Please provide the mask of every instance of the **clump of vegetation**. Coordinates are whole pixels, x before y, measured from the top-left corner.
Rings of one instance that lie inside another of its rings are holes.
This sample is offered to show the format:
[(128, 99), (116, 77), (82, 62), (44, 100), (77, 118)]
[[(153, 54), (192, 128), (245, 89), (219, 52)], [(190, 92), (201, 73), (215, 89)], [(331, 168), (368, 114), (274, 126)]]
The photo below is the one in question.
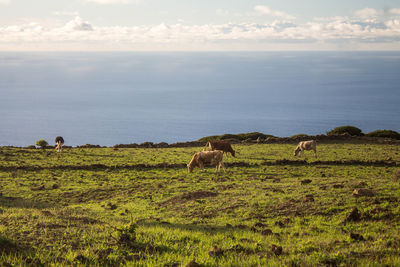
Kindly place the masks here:
[(41, 139), (37, 141), (36, 144), (38, 146), (42, 148), (43, 149), (44, 149), (48, 146), (48, 142), (43, 139)]
[(397, 132), (392, 130), (378, 130), (371, 132), (365, 135), (367, 136), (372, 137), (381, 137), (385, 138), (400, 139), (400, 133)]
[(136, 230), (137, 226), (136, 224), (131, 222), (130, 224), (122, 226), (123, 227), (117, 228), (117, 240), (118, 244), (124, 246), (129, 247), (133, 247), (135, 246), (136, 236)]
[(306, 134), (297, 134), (290, 137), (292, 139), (300, 139), (309, 138), (310, 136)]
[(250, 133), (230, 134), (216, 135), (204, 137), (198, 140), (198, 141), (202, 142), (206, 142), (212, 140), (218, 140), (237, 139), (238, 141), (249, 140), (247, 139), (253, 140), (257, 140), (258, 138), (263, 139), (265, 139), (269, 137), (276, 137), (272, 135), (268, 135), (258, 132), (250, 132)]
[(362, 132), (362, 130), (356, 127), (352, 126), (339, 126), (341, 127), (337, 127), (327, 133), (327, 135), (343, 135), (347, 134), (351, 136), (360, 136), (364, 135)]

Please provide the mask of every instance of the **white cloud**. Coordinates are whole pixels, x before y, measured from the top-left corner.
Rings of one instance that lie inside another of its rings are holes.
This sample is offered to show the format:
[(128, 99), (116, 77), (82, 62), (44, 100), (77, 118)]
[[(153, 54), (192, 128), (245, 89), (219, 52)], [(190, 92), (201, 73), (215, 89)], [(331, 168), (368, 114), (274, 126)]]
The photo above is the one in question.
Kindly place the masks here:
[(0, 4), (6, 4), (10, 3), (10, 0), (0, 0)]
[(392, 19), (394, 20), (390, 20), (386, 22), (385, 21), (385, 25), (389, 28), (395, 30), (399, 30), (400, 32), (400, 20), (396, 19)]
[(400, 15), (400, 8), (391, 8), (393, 9), (389, 9), (388, 12), (389, 14), (394, 15)]
[(64, 27), (66, 30), (73, 31), (93, 31), (93, 26), (86, 21), (83, 21), (78, 15), (75, 19), (67, 23)]
[(203, 50), (216, 45), (228, 50), (240, 46), (241, 49), (254, 46), (263, 47), (273, 44), (277, 47), (289, 44), (294, 46), (304, 44), (337, 43), (348, 44), (351, 49), (351, 44), (362, 44), (366, 42), (373, 44), (392, 44), (400, 49), (399, 43), (400, 37), (400, 20), (394, 19), (385, 22), (377, 23), (361, 22), (342, 17), (337, 17), (330, 20), (317, 20), (303, 24), (298, 24), (285, 20), (277, 20), (271, 23), (258, 24), (254, 23), (237, 23), (197, 25), (171, 24), (148, 25), (125, 27), (120, 26), (104, 27), (96, 27), (78, 16), (61, 27), (44, 27), (37, 23), (30, 23), (0, 27), (0, 48), (7, 46), (15, 48), (15, 44), (26, 47), (61, 47), (61, 43), (66, 47), (79, 47), (87, 50), (89, 46), (101, 49), (109, 48), (111, 50), (159, 49), (157, 50), (173, 49), (184, 50), (191, 49)]
[(254, 7), (254, 10), (258, 13), (262, 15), (269, 15), (275, 17), (283, 18), (284, 19), (291, 20), (295, 19), (295, 16), (294, 16), (282, 11), (273, 10), (269, 7), (265, 5), (258, 5)]
[(382, 12), (372, 8), (369, 8), (368, 7), (363, 9), (355, 11), (354, 14), (357, 17), (363, 19), (373, 19), (377, 17), (377, 16)]

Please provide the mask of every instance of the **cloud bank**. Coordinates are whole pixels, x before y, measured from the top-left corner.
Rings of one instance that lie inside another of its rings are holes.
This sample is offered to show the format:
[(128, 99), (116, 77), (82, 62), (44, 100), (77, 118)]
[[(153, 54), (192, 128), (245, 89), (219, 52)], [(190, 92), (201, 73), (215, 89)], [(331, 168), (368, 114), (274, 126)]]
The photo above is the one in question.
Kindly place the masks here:
[(278, 18), (274, 22), (261, 24), (257, 23), (235, 23), (198, 25), (168, 24), (133, 26), (129, 27), (121, 26), (98, 27), (78, 16), (61, 26), (50, 28), (34, 23), (6, 26), (0, 27), (0, 50), (9, 50), (11, 46), (16, 50), (66, 50), (254, 50), (278, 50), (285, 47), (292, 50), (338, 49), (355, 50), (359, 49), (370, 50), (388, 49), (400, 50), (400, 24), (399, 9), (391, 9), (385, 12), (368, 8), (355, 12), (353, 17), (316, 18), (308, 23), (297, 24), (293, 21), (291, 15), (269, 9), (264, 6), (256, 6), (255, 10)]

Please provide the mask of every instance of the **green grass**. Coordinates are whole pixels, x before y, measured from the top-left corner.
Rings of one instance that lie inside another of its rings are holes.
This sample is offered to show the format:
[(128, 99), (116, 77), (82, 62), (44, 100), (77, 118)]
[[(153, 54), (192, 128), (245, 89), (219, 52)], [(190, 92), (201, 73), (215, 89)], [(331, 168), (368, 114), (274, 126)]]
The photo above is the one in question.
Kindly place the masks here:
[[(203, 148), (176, 148), (154, 149), (70, 148), (60, 154), (50, 151), (0, 147), (0, 264), (5, 265), (46, 265), (61, 266), (70, 265), (185, 266), (193, 260), (203, 266), (319, 266), (323, 265), (400, 266), (400, 260), (400, 150), (398, 145), (360, 144), (318, 144), (318, 159), (307, 150), (302, 158), (292, 156), (295, 146), (287, 144), (233, 145), (239, 157), (224, 156), (227, 172), (216, 174), (211, 166), (203, 173), (196, 169), (190, 175), (185, 167), (193, 154)], [(355, 188), (373, 189), (374, 196), (356, 198), (352, 194)], [(358, 221), (345, 220), (354, 208), (358, 209), (360, 216)], [(214, 245), (219, 249), (215, 254), (208, 252)]]

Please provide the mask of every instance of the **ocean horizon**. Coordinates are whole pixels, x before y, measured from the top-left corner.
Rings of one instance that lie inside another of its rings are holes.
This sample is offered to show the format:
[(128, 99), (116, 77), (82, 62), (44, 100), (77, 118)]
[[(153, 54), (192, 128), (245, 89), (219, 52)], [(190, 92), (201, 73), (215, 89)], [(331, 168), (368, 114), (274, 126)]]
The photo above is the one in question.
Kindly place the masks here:
[(196, 140), (205, 136), (233, 133), (260, 132), (282, 137), (303, 133), (311, 135), (322, 134), (338, 126), (351, 125), (360, 128), (365, 133), (380, 129), (400, 130), (400, 74), (400, 52), (0, 52), (0, 146), (29, 146), (41, 138), (53, 144), (56, 136), (63, 136), (67, 145), (97, 144), (107, 146), (118, 144), (141, 143), (146, 141), (172, 143)]

